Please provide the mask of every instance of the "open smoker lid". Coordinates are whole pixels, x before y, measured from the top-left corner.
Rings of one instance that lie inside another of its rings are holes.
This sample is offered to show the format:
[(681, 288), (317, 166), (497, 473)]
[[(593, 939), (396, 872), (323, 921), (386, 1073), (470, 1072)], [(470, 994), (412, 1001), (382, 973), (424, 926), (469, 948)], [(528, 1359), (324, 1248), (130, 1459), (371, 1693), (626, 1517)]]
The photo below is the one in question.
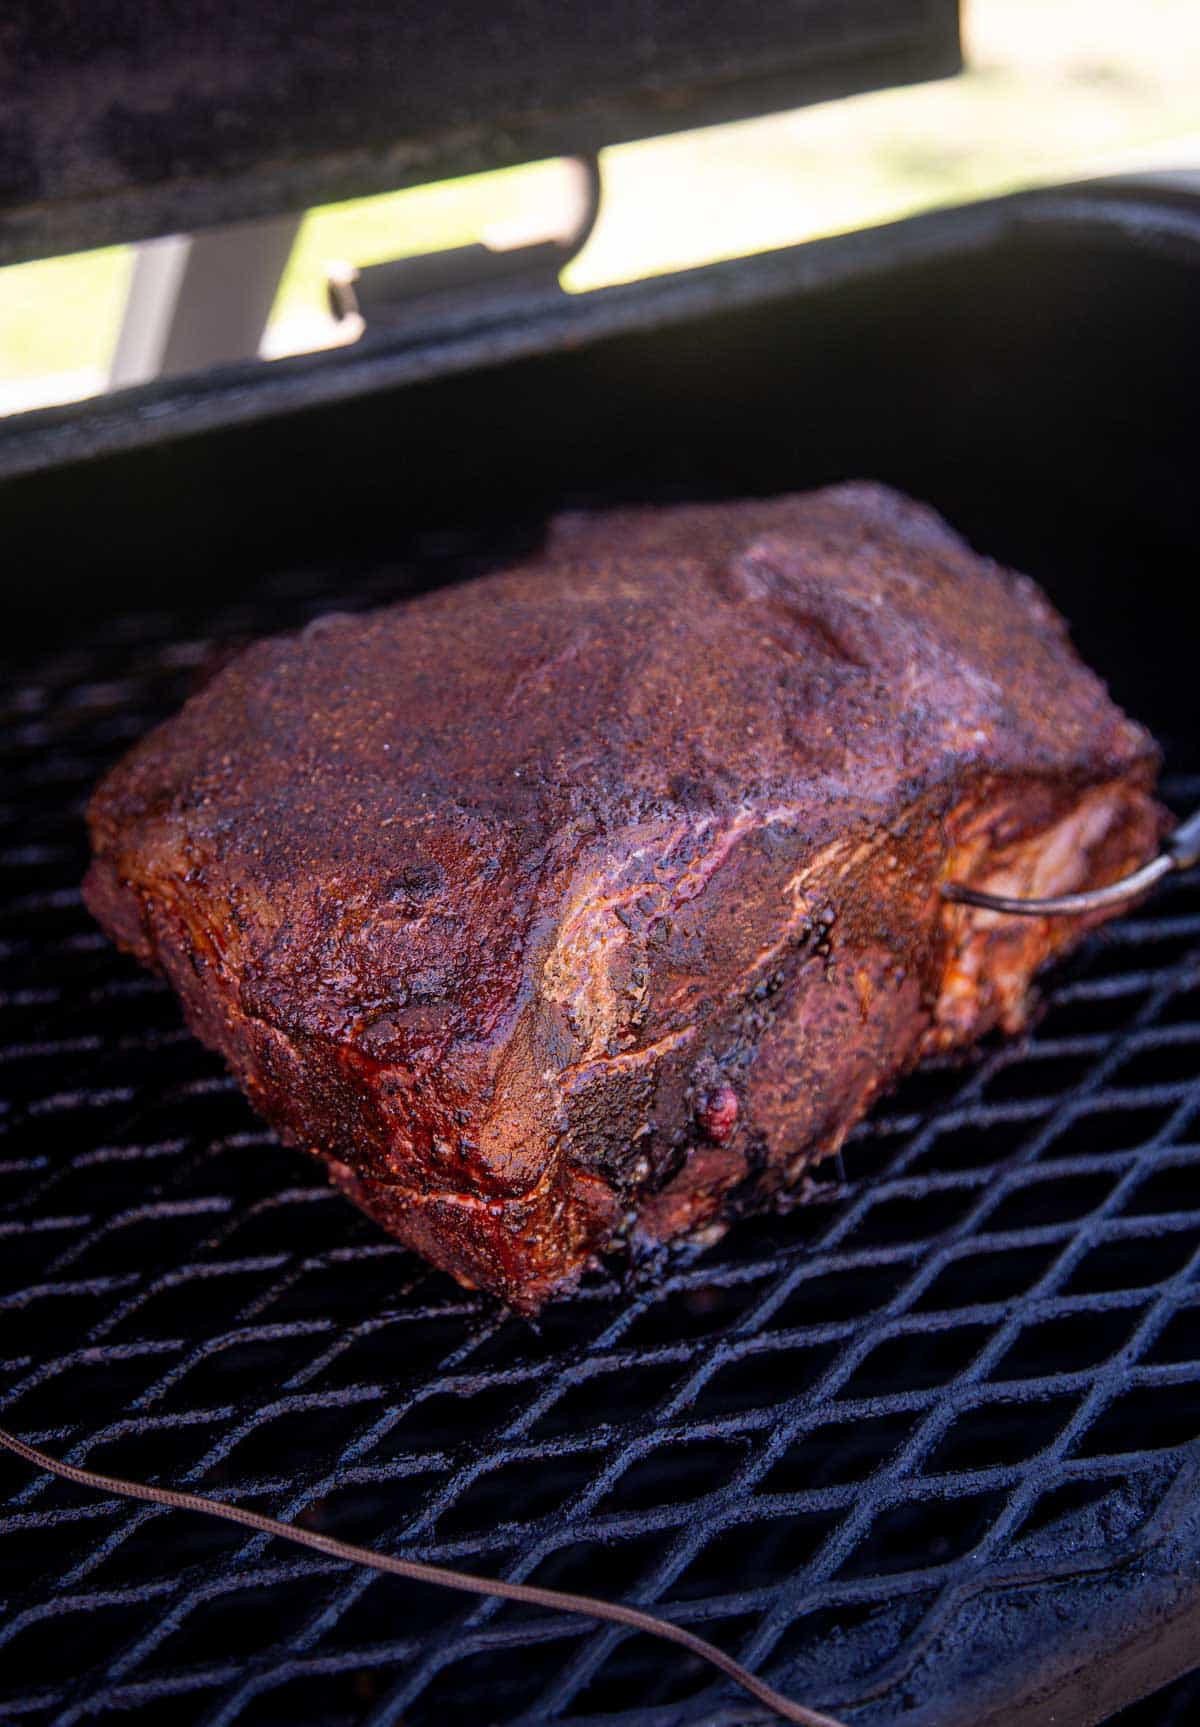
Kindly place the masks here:
[(93, 0), (82, 8), (16, 0), (0, 25), (0, 264), (274, 214), (553, 155), (591, 152), (609, 143), (714, 123), (955, 71), (960, 63), (957, 0), (764, 0), (752, 7), (713, 6), (705, 0), (611, 0), (600, 6), (563, 5), (560, 0), (337, 0), (158, 0)]

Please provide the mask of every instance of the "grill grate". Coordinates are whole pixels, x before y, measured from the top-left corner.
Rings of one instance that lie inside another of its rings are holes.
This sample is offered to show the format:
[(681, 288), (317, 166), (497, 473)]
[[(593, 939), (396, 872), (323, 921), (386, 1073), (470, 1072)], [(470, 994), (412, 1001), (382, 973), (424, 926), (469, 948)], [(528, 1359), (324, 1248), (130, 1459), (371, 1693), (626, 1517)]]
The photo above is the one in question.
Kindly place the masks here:
[[(217, 1062), (185, 1034), (167, 989), (115, 955), (81, 908), (82, 800), (104, 763), (184, 695), (209, 644), (162, 616), (138, 616), (14, 679), (4, 717), (0, 930), (0, 1421), (75, 1462), (224, 1495), (337, 1534), (466, 1567), (663, 1606), (802, 1698), (881, 1723), (913, 1703), (945, 1702), (963, 1676), (945, 1650), (1046, 1670), (1122, 1590), (1127, 1623), (1139, 1614), (1130, 1566), (1179, 1536), (1200, 1425), (1200, 881), (1183, 879), (1097, 938), (1047, 983), (1045, 1016), (1023, 1044), (994, 1041), (971, 1064), (923, 1070), (882, 1106), (793, 1213), (741, 1224), (719, 1244), (631, 1293), (599, 1276), (534, 1328), (461, 1291), (382, 1236), (258, 1125)], [(681, 1650), (507, 1604), (477, 1604), (346, 1569), (203, 1521), (99, 1501), (0, 1458), (0, 1711), (15, 1722), (158, 1721), (167, 1699), (176, 1723), (547, 1722), (678, 1727), (760, 1719)], [(190, 625), (216, 640), (301, 620), (347, 594), (323, 571), (263, 585), (252, 602)], [(358, 577), (360, 604), (460, 567), (445, 549), (418, 570)], [(1182, 760), (1167, 791), (1183, 808), (1200, 795)]]

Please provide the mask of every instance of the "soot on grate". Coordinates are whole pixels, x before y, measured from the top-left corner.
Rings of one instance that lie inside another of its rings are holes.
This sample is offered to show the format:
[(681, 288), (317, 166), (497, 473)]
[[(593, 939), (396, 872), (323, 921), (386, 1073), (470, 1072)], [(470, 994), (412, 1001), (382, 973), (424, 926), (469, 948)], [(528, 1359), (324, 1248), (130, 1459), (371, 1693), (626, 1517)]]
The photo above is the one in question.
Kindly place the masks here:
[[(184, 1032), (171, 994), (114, 953), (81, 908), (82, 800), (104, 764), (183, 696), (210, 645), (151, 618), (125, 619), (94, 646), (26, 670), (7, 692), (0, 869), (0, 1421), (78, 1463), (220, 1495), (340, 1536), (468, 1568), (663, 1608), (807, 1700), (884, 1722), (902, 1698), (932, 1700), (955, 1676), (928, 1651), (995, 1623), (1012, 1656), (1053, 1666), (1055, 1637), (1077, 1632), (1063, 1580), (1085, 1571), (1101, 1587), (1166, 1530), (1200, 1431), (1200, 882), (1184, 879), (1096, 939), (1047, 982), (1045, 1013), (1029, 1038), (914, 1077), (877, 1110), (803, 1208), (740, 1225), (714, 1248), (631, 1293), (599, 1277), (532, 1327), (463, 1292), (381, 1235), (257, 1122), (218, 1063)], [(15, 1722), (65, 1722), (117, 1711), (128, 1722), (349, 1723), (694, 1723), (756, 1719), (686, 1653), (513, 1605), (469, 1602), (344, 1568), (220, 1526), (97, 1500), (0, 1457), (0, 1711)], [(290, 579), (204, 627), (217, 638), (302, 620), (327, 604), (328, 579)], [(1017, 1641), (997, 1605), (1016, 1572), (1054, 1601), (1057, 1634), (1032, 1617)], [(1183, 808), (1200, 796), (1182, 761), (1169, 790)], [(388, 570), (361, 585), (362, 604), (396, 585)]]

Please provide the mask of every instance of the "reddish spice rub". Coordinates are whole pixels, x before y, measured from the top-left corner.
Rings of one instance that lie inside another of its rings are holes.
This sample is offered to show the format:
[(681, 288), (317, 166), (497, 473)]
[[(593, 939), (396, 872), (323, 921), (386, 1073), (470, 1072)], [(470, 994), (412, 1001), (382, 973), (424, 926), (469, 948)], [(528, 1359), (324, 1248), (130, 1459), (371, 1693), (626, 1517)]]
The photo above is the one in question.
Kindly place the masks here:
[(92, 799), (87, 904), (116, 941), (171, 979), (194, 1032), (224, 1055), (250, 1099), (287, 1142), (321, 1156), (336, 1183), (385, 1227), (454, 1275), (532, 1313), (610, 1247), (707, 1231), (795, 1186), (808, 1164), (836, 1149), (879, 1091), (924, 1054), (1024, 1023), (1032, 974), (1082, 933), (1080, 919), (1010, 920), (941, 901), (946, 878), (1028, 895), (1103, 884), (1153, 852), (1164, 820), (1152, 796), (1157, 752), (1073, 653), (1062, 622), (1033, 583), (974, 555), (932, 512), (879, 486), (857, 484), (765, 501), (560, 518), (541, 556), (517, 568), (363, 616), (335, 615), (248, 648), (112, 770)]

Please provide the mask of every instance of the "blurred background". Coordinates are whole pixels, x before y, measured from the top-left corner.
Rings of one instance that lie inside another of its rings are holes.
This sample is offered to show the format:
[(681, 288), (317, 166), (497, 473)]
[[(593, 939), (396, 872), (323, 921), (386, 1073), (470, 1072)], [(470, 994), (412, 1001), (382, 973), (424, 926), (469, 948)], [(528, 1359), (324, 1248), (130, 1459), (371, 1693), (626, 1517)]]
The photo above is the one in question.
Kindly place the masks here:
[[(1200, 167), (1200, 3), (1186, 0), (964, 0), (963, 19), (967, 71), (955, 80), (879, 92), (736, 124), (614, 147), (602, 154), (604, 197), (597, 227), (563, 279), (569, 291), (582, 291), (895, 219), (926, 208), (1063, 179), (1132, 170)], [(561, 192), (564, 165), (550, 162), (313, 210), (306, 216), (279, 286), (260, 352), (268, 359), (352, 340), (354, 327), (334, 322), (326, 302), (326, 280), (333, 263), (363, 265), (459, 245), (512, 228)], [(0, 414), (96, 394), (107, 387), (134, 264), (134, 247), (119, 247), (0, 269)]]

